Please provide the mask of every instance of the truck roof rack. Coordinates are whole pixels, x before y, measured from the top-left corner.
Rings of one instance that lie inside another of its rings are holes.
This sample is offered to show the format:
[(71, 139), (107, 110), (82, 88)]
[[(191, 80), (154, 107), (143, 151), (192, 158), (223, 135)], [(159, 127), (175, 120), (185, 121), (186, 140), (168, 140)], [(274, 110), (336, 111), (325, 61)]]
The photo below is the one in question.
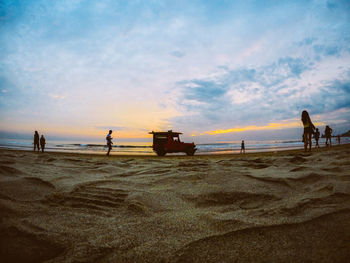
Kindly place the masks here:
[(177, 135), (182, 134), (181, 132), (174, 132), (171, 130), (170, 130), (166, 132), (155, 132), (153, 131), (148, 133), (151, 134), (166, 135), (170, 134)]

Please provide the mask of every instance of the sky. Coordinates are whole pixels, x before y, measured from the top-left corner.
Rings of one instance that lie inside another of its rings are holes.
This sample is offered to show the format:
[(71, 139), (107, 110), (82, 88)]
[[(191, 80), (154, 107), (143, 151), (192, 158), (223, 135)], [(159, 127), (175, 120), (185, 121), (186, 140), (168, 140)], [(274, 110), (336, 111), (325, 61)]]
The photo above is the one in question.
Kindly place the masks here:
[(195, 141), (209, 141), (243, 139), (300, 138), (302, 132), (301, 113), (304, 109), (308, 111), (313, 122), (320, 127), (330, 124), (336, 134), (350, 130), (350, 2), (338, 0), (247, 1), (161, 0), (134, 1), (102, 0), (97, 1), (75, 0), (31, 0), (21, 1), (1, 0), (0, 5), (0, 132), (13, 133), (31, 133), (36, 130), (49, 136), (104, 138), (109, 129), (114, 130), (115, 138), (149, 138), (148, 131), (174, 130), (183, 132), (185, 136)]

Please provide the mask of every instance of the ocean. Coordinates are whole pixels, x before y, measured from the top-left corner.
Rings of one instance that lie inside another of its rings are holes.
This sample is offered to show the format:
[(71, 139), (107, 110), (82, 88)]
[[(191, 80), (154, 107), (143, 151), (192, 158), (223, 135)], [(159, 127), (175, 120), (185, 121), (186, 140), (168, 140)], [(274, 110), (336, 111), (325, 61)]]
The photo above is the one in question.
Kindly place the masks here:
[[(65, 152), (76, 153), (99, 154), (105, 154), (107, 150), (106, 144), (99, 142), (91, 142), (81, 141), (77, 142), (67, 141), (52, 141), (47, 139), (47, 143), (45, 149), (48, 152)], [(246, 140), (245, 143), (246, 153), (251, 152), (258, 152), (267, 151), (265, 152), (278, 151), (292, 149), (303, 149), (304, 143), (300, 140), (274, 140), (254, 141)], [(195, 155), (211, 154), (219, 154), (240, 153), (241, 141), (226, 141), (224, 142), (220, 142), (196, 144), (197, 151), (196, 151)], [(155, 155), (152, 149), (152, 142), (124, 142), (115, 140), (111, 154), (116, 155), (120, 154), (143, 155)], [(28, 151), (33, 150), (33, 141), (28, 139), (8, 139), (0, 138), (0, 148), (11, 149), (24, 150)], [(350, 137), (341, 137), (341, 144), (350, 143)], [(321, 148), (325, 146), (325, 138), (320, 138), (319, 143)], [(333, 146), (338, 144), (336, 138), (332, 138)], [(313, 147), (315, 146), (315, 142), (313, 140)], [(183, 155), (183, 153), (179, 153), (178, 155)]]

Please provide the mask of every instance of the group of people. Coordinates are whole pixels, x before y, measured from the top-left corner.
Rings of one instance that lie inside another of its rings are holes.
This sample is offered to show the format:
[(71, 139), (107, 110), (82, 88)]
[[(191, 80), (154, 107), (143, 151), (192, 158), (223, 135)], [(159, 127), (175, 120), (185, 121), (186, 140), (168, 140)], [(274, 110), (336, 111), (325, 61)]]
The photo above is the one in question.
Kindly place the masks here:
[[(313, 134), (316, 142), (316, 148), (320, 147), (318, 141), (319, 143), (320, 134), (319, 129), (314, 126), (308, 113), (305, 109), (302, 113), (301, 118), (304, 128), (303, 139), (304, 145), (304, 149), (306, 152), (309, 145), (309, 151), (311, 151), (312, 143), (312, 136)], [(325, 128), (326, 145), (327, 147), (332, 145), (331, 139), (332, 133), (332, 129), (327, 125)], [(106, 155), (109, 156), (112, 148), (112, 139), (111, 135), (113, 130), (109, 130), (109, 132), (106, 137), (107, 144), (108, 150)], [(245, 153), (245, 144), (244, 140), (242, 140), (241, 145), (240, 154)], [(340, 136), (338, 136), (338, 143), (340, 143)]]
[[(305, 109), (302, 113), (301, 118), (304, 128), (303, 138), (304, 146), (304, 150), (307, 151), (308, 146), (311, 152), (312, 142), (312, 136), (313, 134), (316, 142), (316, 148), (320, 147), (318, 142), (320, 137), (319, 129), (314, 126), (308, 113)], [(39, 142), (41, 147), (42, 152), (44, 152), (46, 141), (42, 134), (39, 140), (39, 135), (37, 131), (35, 131), (34, 136), (34, 152), (36, 149), (40, 152)], [(327, 125), (325, 128), (326, 146), (332, 146), (331, 138), (332, 134), (332, 129)], [(109, 156), (112, 148), (112, 144), (113, 144), (111, 135), (113, 131), (110, 129), (106, 137), (107, 144), (108, 150), (106, 155)], [(240, 153), (245, 153), (245, 145), (244, 140), (242, 140)], [(340, 136), (338, 136), (338, 141), (340, 144)]]
[[(312, 136), (313, 134), (316, 142), (316, 146), (314, 146), (318, 148), (320, 147), (318, 142), (320, 137), (320, 134), (319, 129), (314, 126), (308, 113), (305, 109), (302, 113), (301, 118), (304, 127), (303, 140), (304, 144), (304, 148), (305, 152), (309, 146), (309, 151), (311, 151), (312, 143)], [(332, 146), (331, 138), (333, 130), (327, 125), (325, 128), (326, 147), (331, 146)], [(338, 141), (340, 144), (340, 136), (338, 136)]]
[[(35, 131), (34, 136), (34, 151), (38, 150), (38, 152), (40, 151), (40, 147), (41, 145), (41, 149), (43, 153), (44, 152), (46, 141), (43, 135), (41, 135), (41, 138), (39, 135), (38, 131)], [(40, 137), (40, 139), (38, 138)], [(39, 145), (40, 142), (40, 146)]]

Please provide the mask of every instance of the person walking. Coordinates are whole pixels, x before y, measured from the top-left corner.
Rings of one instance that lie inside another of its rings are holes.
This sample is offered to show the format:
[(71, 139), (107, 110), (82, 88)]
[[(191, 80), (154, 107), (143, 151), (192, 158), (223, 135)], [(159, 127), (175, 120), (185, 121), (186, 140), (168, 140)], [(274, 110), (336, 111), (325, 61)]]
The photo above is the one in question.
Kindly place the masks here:
[(40, 140), (40, 144), (42, 152), (44, 152), (46, 141), (43, 135), (41, 135)]
[[(328, 148), (328, 146), (331, 147), (332, 145), (331, 139), (332, 133), (333, 130), (327, 125), (325, 128), (326, 145)], [(328, 143), (329, 140), (329, 145)]]
[(245, 145), (244, 140), (242, 140), (241, 145), (240, 154), (243, 154), (241, 153), (245, 154)]
[(314, 135), (314, 136), (316, 144), (315, 148), (320, 148), (319, 143), (319, 141), (320, 133), (318, 128), (317, 127)]
[(110, 154), (110, 152), (112, 148), (112, 143), (113, 145), (112, 140), (113, 138), (111, 137), (112, 131), (113, 130), (109, 130), (109, 132), (106, 137), (107, 144), (108, 150), (107, 154), (105, 155), (109, 156)]
[(34, 147), (34, 152), (36, 149), (36, 147), (38, 151), (40, 151), (39, 142), (39, 135), (37, 131), (35, 131), (34, 136), (34, 143), (33, 141)]
[(309, 146), (309, 151), (311, 151), (312, 143), (312, 135), (315, 128), (307, 111), (305, 109), (302, 113), (301, 118), (302, 124), (303, 122), (304, 131), (303, 135), (304, 147), (304, 151), (307, 151), (307, 147)]

